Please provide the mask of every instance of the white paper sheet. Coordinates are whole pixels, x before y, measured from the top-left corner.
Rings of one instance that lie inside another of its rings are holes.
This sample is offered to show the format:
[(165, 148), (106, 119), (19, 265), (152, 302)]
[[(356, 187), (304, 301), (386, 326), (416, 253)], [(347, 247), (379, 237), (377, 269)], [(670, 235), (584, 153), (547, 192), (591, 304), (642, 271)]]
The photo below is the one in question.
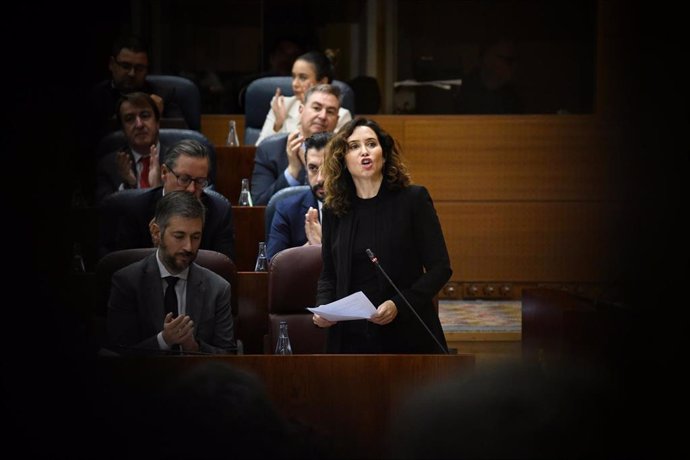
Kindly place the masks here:
[(362, 291), (358, 292), (328, 304), (322, 305), (318, 307), (306, 308), (310, 311), (317, 314), (330, 321), (340, 321), (362, 319), (368, 319), (376, 313), (376, 309), (369, 299), (364, 295)]

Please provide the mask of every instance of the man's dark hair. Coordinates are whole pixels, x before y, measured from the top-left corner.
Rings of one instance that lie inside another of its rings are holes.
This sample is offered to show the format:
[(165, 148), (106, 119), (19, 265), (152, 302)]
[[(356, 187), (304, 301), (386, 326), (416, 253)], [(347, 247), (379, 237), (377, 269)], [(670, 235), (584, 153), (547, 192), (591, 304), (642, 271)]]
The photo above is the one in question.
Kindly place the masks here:
[(304, 152), (305, 165), (307, 161), (307, 154), (308, 150), (313, 149), (320, 150), (324, 148), (327, 144), (329, 140), (333, 137), (333, 133), (329, 132), (321, 132), (313, 134), (305, 140), (305, 154)]
[(112, 56), (116, 58), (122, 49), (128, 49), (133, 51), (146, 53), (148, 58), (149, 52), (148, 45), (143, 38), (137, 35), (129, 34), (124, 34), (117, 37), (113, 44), (111, 51)]
[(201, 142), (191, 139), (183, 139), (172, 145), (168, 150), (166, 154), (164, 164), (171, 171), (173, 171), (180, 155), (185, 155), (196, 158), (204, 158), (208, 159), (210, 168), (210, 157), (207, 148)]
[(201, 201), (193, 194), (186, 191), (175, 191), (166, 193), (156, 204), (155, 218), (154, 218), (160, 229), (161, 233), (165, 230), (171, 218), (175, 216), (179, 216), (190, 219), (202, 218), (202, 225), (205, 220), (205, 208)]
[(141, 92), (131, 92), (133, 93), (123, 94), (116, 103), (115, 111), (119, 125), (121, 128), (123, 125), (120, 112), (121, 105), (126, 101), (136, 107), (147, 105), (150, 107), (154, 114), (156, 121), (160, 121), (160, 113), (157, 105), (148, 93)]

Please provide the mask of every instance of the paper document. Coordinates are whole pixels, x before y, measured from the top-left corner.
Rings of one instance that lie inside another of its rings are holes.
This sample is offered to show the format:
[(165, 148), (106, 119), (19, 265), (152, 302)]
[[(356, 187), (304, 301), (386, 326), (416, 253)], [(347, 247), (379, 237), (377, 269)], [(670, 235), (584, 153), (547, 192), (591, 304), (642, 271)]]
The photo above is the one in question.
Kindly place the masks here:
[(341, 299), (328, 304), (317, 307), (307, 308), (310, 311), (317, 314), (330, 321), (340, 321), (360, 319), (368, 319), (376, 313), (376, 309), (369, 299), (368, 299), (361, 290), (355, 293)]

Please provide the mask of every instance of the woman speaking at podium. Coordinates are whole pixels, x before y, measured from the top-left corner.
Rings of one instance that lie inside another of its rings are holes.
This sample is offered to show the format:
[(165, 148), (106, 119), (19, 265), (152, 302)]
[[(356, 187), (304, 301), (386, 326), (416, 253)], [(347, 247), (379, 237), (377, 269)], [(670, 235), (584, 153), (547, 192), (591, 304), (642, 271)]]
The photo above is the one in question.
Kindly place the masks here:
[(324, 305), (361, 290), (376, 307), (376, 313), (368, 320), (329, 321), (315, 313), (313, 323), (328, 330), (326, 353), (447, 353), (447, 347), (438, 315), (432, 300), (451, 276), (450, 261), (440, 223), (431, 198), (425, 186), (411, 185), (410, 177), (400, 155), (400, 150), (394, 139), (373, 120), (357, 118), (342, 127), (327, 146), (324, 167), (326, 197), (323, 210), (322, 239), (323, 269), (319, 280), (316, 306)]

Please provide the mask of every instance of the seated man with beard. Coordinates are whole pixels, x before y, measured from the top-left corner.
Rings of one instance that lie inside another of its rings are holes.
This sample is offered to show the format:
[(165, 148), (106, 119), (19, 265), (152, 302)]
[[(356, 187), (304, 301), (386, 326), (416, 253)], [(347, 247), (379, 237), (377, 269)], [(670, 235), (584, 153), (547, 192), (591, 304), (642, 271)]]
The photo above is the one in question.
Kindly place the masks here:
[(324, 160), (326, 145), (332, 136), (331, 132), (322, 132), (311, 135), (305, 142), (305, 161), (308, 183), (311, 188), (303, 193), (298, 193), (285, 199), (277, 204), (270, 230), (267, 245), (267, 255), (270, 259), (281, 250), (291, 247), (306, 245), (321, 244), (321, 226), (320, 219), (321, 209), (325, 195), (324, 188), (324, 179), (321, 173), (321, 166)]
[(231, 288), (229, 283), (219, 275), (194, 263), (200, 246), (205, 219), (204, 205), (195, 194), (182, 190), (168, 192), (157, 202), (155, 216), (150, 228), (152, 240), (157, 243), (157, 250), (149, 256), (119, 270), (113, 275), (107, 314), (107, 328), (110, 345), (116, 351), (149, 354), (157, 354), (171, 350), (177, 353), (198, 352), (220, 354), (229, 353), (234, 347), (233, 321), (231, 313)]

